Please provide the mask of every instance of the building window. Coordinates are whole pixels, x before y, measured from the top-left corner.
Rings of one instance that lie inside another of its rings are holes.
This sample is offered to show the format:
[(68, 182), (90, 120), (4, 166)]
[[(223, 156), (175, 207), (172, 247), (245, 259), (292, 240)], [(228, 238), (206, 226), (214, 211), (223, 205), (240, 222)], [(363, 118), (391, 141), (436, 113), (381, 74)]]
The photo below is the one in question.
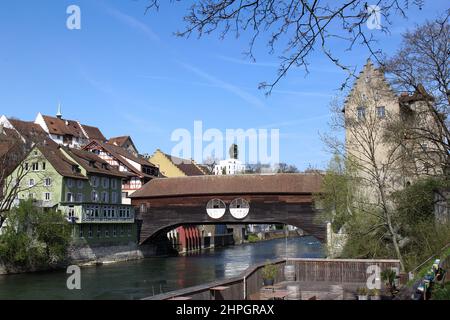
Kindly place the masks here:
[(102, 185), (104, 189), (109, 188), (109, 179), (107, 178), (103, 178), (102, 181)]
[(104, 203), (108, 203), (109, 199), (108, 193), (106, 192), (102, 192), (102, 196), (101, 201)]
[(33, 163), (32, 166), (32, 171), (38, 171), (39, 169), (39, 164), (37, 163)]
[(117, 181), (116, 179), (112, 179), (111, 182), (111, 188), (115, 190), (117, 189)]
[(116, 226), (115, 224), (113, 227), (113, 237), (117, 237), (117, 233)]
[(46, 162), (42, 162), (42, 170), (46, 170)]
[(98, 193), (96, 191), (92, 191), (91, 196), (92, 203), (93, 202), (98, 202), (99, 198), (98, 200)]
[(82, 238), (84, 237), (83, 230), (83, 225), (79, 225), (79, 237)]
[(112, 199), (112, 203), (117, 203), (118, 201), (118, 197), (116, 192), (112, 192), (112, 196), (111, 194)]
[(74, 202), (74, 197), (72, 193), (68, 192), (66, 196), (66, 201), (69, 202)]
[(123, 237), (124, 235), (124, 230), (123, 226), (119, 226), (119, 228), (120, 236)]
[(122, 198), (127, 198), (128, 196), (128, 192), (122, 192)]
[(96, 176), (92, 176), (91, 178), (91, 182), (92, 186), (96, 188), (97, 187), (98, 187), (99, 182), (97, 177)]
[(381, 119), (381, 118), (385, 118), (385, 107), (383, 106), (378, 107), (376, 109), (377, 113), (377, 117)]
[(105, 231), (105, 237), (109, 238), (109, 228), (110, 227), (106, 226)]
[(89, 225), (88, 236), (90, 238), (92, 238), (93, 234), (92, 225)]
[(50, 201), (51, 199), (51, 193), (47, 192), (45, 193), (44, 194), (44, 200), (46, 201)]
[(31, 187), (35, 186), (35, 180), (33, 179), (29, 179), (29, 185), (28, 183), (29, 187)]
[(97, 227), (97, 238), (100, 238), (101, 236), (101, 227), (99, 224)]
[(67, 182), (67, 186), (70, 188), (74, 187), (73, 186), (73, 180), (72, 179), (68, 179)]
[(68, 211), (68, 216), (69, 218), (73, 218), (75, 215), (75, 210), (73, 206), (69, 207), (68, 206), (68, 210), (67, 213)]
[(44, 186), (49, 187), (51, 186), (52, 182), (51, 178), (46, 178), (44, 181)]
[(78, 180), (77, 182), (77, 186), (79, 189), (83, 189), (84, 185), (84, 182), (82, 180)]
[(366, 111), (365, 107), (358, 107), (357, 110), (357, 116), (358, 120), (362, 120), (365, 119)]
[(29, 164), (27, 163), (25, 163), (25, 170), (29, 170)]
[(82, 203), (84, 199), (83, 198), (83, 194), (82, 193), (78, 193), (77, 196), (77, 201), (78, 203)]

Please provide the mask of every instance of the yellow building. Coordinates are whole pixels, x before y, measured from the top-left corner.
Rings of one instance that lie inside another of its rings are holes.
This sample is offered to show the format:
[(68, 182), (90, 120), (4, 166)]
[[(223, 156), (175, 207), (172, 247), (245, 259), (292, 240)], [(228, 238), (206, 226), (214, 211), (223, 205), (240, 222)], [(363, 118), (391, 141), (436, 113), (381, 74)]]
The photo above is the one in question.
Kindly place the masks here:
[(193, 160), (187, 159), (183, 159), (166, 154), (161, 151), (162, 150), (157, 149), (148, 159), (151, 163), (159, 167), (160, 173), (164, 176), (168, 178), (175, 177), (192, 176), (205, 175), (209, 174), (203, 167), (198, 164)]

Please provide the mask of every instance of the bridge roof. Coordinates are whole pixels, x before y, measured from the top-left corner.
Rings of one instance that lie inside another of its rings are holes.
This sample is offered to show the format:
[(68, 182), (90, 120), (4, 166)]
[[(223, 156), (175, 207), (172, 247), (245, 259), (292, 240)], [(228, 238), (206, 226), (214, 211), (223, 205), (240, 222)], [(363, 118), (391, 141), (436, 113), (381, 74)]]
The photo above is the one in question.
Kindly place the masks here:
[(132, 198), (155, 198), (194, 195), (212, 195), (235, 194), (309, 194), (319, 192), (322, 176), (317, 174), (272, 174), (270, 175), (214, 175), (183, 177), (167, 178), (156, 178), (144, 185), (141, 189), (129, 196)]

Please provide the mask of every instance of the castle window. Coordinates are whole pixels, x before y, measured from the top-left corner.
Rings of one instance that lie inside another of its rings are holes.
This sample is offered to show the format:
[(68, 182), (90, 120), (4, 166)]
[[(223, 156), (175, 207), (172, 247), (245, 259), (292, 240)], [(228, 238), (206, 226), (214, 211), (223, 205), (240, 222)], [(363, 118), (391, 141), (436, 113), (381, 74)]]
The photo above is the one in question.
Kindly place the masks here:
[(358, 120), (364, 120), (365, 118), (366, 111), (365, 107), (358, 107), (357, 110), (357, 116)]
[(380, 119), (385, 118), (385, 107), (383, 106), (378, 107), (376, 109), (377, 113), (377, 117)]

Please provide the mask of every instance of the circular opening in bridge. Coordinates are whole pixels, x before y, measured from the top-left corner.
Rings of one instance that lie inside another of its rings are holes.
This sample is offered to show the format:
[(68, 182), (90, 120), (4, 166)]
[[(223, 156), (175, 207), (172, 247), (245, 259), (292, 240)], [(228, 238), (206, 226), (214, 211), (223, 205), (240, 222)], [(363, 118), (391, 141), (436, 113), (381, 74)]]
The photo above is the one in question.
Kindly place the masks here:
[(223, 217), (225, 213), (226, 209), (226, 205), (225, 204), (222, 200), (218, 199), (213, 199), (209, 201), (208, 201), (206, 209), (208, 216), (212, 218), (213, 219), (219, 219)]
[(250, 207), (249, 202), (244, 199), (240, 198), (239, 198), (232, 200), (232, 201), (230, 205), (230, 212), (233, 217), (237, 219), (243, 219), (248, 215)]

